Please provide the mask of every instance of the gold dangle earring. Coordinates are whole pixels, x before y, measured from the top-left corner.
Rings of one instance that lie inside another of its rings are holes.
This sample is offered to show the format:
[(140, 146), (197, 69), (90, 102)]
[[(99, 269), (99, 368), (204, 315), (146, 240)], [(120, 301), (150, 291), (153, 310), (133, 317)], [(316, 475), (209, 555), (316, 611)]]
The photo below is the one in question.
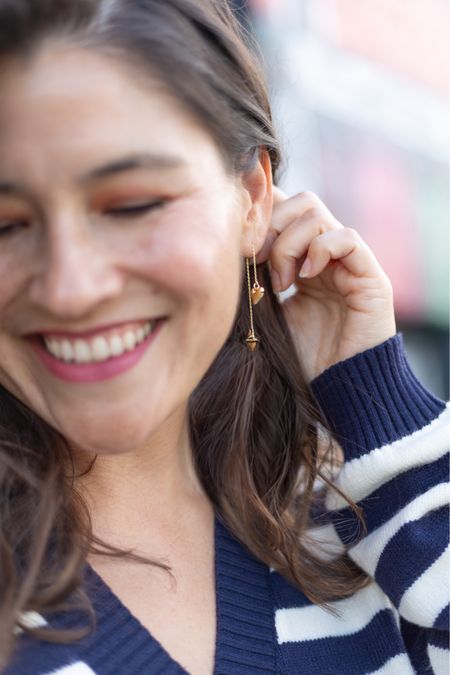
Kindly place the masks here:
[(253, 307), (264, 297), (264, 289), (258, 282), (257, 274), (256, 255), (254, 245), (252, 245), (252, 252), (254, 272), (254, 281), (253, 286), (251, 285), (250, 272), (250, 263), (248, 258), (246, 258), (246, 268), (248, 288), (249, 309), (250, 319), (250, 327), (246, 341), (248, 349), (253, 352), (256, 348), (259, 341), (254, 332), (253, 313)]

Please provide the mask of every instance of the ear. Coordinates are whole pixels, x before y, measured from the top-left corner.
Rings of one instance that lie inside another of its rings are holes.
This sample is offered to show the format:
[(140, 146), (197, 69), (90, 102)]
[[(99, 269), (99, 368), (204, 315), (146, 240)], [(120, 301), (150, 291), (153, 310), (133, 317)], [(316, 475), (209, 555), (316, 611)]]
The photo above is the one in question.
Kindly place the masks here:
[(273, 187), (270, 157), (266, 148), (261, 147), (259, 159), (254, 167), (241, 176), (241, 180), (244, 196), (244, 219), (241, 240), (241, 254), (245, 257), (251, 257), (253, 245), (256, 253), (260, 251), (265, 241), (271, 221), (273, 202), (272, 187)]

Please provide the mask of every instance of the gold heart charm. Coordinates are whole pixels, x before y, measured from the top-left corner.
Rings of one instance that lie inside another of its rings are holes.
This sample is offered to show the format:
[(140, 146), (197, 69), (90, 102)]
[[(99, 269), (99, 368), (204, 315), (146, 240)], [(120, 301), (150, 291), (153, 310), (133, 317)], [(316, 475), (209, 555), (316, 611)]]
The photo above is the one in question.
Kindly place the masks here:
[(263, 298), (264, 294), (264, 288), (258, 285), (259, 286), (254, 286), (251, 291), (251, 296), (252, 304), (255, 305)]

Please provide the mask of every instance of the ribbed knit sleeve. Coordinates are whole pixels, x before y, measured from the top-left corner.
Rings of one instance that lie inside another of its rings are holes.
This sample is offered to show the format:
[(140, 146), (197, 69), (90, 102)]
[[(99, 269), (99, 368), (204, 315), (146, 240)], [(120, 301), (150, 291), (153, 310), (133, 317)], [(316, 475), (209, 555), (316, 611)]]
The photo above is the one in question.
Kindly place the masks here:
[(425, 388), (412, 372), (405, 353), (402, 333), (397, 333), (394, 337), (351, 358), (331, 366), (311, 383), (311, 387), (336, 437), (343, 449), (347, 460), (358, 457), (375, 448), (384, 446), (425, 427), (444, 411), (445, 403)]
[(345, 461), (335, 481), (341, 490), (363, 509), (367, 526), (367, 535), (355, 540), (356, 519), (346, 501), (330, 488), (326, 501), (334, 528), (341, 542), (349, 545), (349, 556), (378, 583), (398, 611), (403, 638), (412, 663), (419, 673), (449, 674), (448, 647), (449, 612), (449, 478), (450, 406), (427, 390), (414, 375), (405, 354), (402, 333), (373, 348), (332, 366), (313, 381), (311, 387), (335, 437), (343, 449)]

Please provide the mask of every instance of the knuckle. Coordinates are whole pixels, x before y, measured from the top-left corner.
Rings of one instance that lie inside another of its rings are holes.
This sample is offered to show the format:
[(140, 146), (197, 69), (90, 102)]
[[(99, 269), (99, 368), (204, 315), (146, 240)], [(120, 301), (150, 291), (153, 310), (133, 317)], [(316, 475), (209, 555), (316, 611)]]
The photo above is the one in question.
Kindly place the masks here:
[(309, 250), (313, 253), (318, 249), (320, 249), (325, 243), (321, 235), (319, 235), (312, 239), (312, 240), (309, 245)]
[(345, 231), (348, 236), (355, 241), (360, 241), (361, 237), (357, 230), (351, 227), (344, 227)]
[(279, 236), (274, 242), (272, 246), (271, 252), (271, 256), (275, 258), (283, 257), (284, 248), (285, 248), (283, 239)]
[(297, 198), (302, 200), (303, 201), (313, 202), (317, 202), (318, 198), (316, 194), (312, 191), (306, 190), (307, 191), (302, 191), (296, 194)]
[(318, 206), (314, 206), (310, 208), (309, 208), (307, 212), (309, 218), (315, 219), (319, 219), (319, 218), (323, 220), (323, 214), (321, 210)]

